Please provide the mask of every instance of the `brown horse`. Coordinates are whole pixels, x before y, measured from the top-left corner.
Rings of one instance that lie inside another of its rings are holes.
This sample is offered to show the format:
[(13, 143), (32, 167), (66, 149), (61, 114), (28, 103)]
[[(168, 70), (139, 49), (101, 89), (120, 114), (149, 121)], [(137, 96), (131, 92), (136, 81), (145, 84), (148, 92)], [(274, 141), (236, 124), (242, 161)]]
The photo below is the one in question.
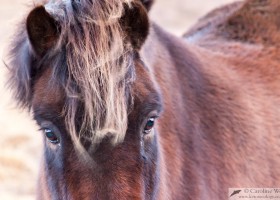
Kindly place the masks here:
[(44, 157), (42, 161), (38, 186), (38, 199), (183, 199), (224, 200), (228, 198), (228, 187), (274, 187), (280, 185), (280, 80), (279, 76), (280, 70), (280, 0), (251, 0), (240, 2), (215, 10), (203, 18), (182, 38), (178, 38), (166, 32), (149, 20), (147, 13), (153, 1), (147, 0), (63, 0), (51, 1), (43, 3), (32, 10), (20, 28), (12, 46), (10, 63), (11, 73), (11, 85), (15, 91), (15, 97), (22, 106), (30, 108), (44, 135)]

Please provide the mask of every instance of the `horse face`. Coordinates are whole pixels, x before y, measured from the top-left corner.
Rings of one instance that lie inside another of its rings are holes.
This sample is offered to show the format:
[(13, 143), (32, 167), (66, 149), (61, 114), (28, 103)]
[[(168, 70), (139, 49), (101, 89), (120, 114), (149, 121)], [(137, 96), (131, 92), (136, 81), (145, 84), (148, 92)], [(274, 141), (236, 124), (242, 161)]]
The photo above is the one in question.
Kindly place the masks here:
[[(86, 106), (82, 99), (72, 102), (75, 98), (75, 93), (67, 91), (69, 84), (78, 88), (77, 93), (82, 93), (79, 83), (74, 81), (68, 81), (65, 74), (69, 73), (69, 68), (65, 62), (66, 57), (67, 45), (62, 45), (60, 50), (55, 54), (49, 50), (55, 51), (59, 43), (67, 43), (67, 38), (62, 38), (63, 28), (43, 7), (38, 7), (31, 12), (27, 19), (27, 29), (29, 40), (34, 56), (31, 63), (32, 81), (32, 101), (31, 106), (34, 111), (34, 116), (42, 130), (44, 139), (44, 158), (42, 164), (38, 188), (39, 192), (38, 199), (153, 199), (157, 193), (159, 172), (158, 165), (159, 161), (157, 133), (155, 124), (161, 110), (161, 103), (160, 96), (152, 79), (151, 73), (141, 60), (138, 53), (148, 34), (148, 22), (145, 8), (137, 2), (133, 10), (127, 7), (124, 14), (120, 19), (120, 23), (132, 48), (130, 56), (131, 60), (127, 74), (134, 74), (136, 78), (128, 86), (124, 85), (127, 107), (127, 126), (124, 139), (113, 144), (112, 139), (113, 135), (108, 132), (96, 140), (91, 140), (86, 136), (92, 135), (91, 129), (84, 129), (83, 134), (74, 138), (65, 122), (67, 121), (65, 112), (70, 112), (66, 108), (69, 104), (75, 107), (75, 116), (72, 122), (76, 130), (82, 129)], [(100, 84), (98, 88), (106, 87)], [(56, 62), (49, 62), (50, 58)], [(78, 137), (79, 143), (75, 142)], [(100, 124), (105, 124), (101, 120)], [(78, 143), (80, 147), (76, 148)]]
[[(135, 61), (135, 66), (138, 79), (133, 83), (132, 90), (134, 101), (133, 107), (128, 117), (128, 126), (124, 141), (116, 145), (112, 145), (109, 138), (105, 138), (92, 149), (87, 149), (86, 156), (77, 151), (69, 133), (65, 127), (64, 120), (60, 115), (63, 111), (64, 101), (65, 97), (63, 89), (55, 86), (48, 87), (49, 81), (51, 77), (51, 69), (47, 68), (34, 84), (34, 96), (32, 104), (35, 114), (35, 118), (42, 129), (44, 141), (44, 157), (41, 169), (39, 184), (39, 198), (46, 199), (144, 199), (153, 199), (157, 193), (159, 170), (158, 168), (160, 160), (158, 153), (158, 145), (156, 123), (161, 110), (160, 97), (150, 77), (150, 73), (146, 67), (139, 61)], [(90, 145), (88, 141), (83, 141), (82, 143), (86, 148)]]

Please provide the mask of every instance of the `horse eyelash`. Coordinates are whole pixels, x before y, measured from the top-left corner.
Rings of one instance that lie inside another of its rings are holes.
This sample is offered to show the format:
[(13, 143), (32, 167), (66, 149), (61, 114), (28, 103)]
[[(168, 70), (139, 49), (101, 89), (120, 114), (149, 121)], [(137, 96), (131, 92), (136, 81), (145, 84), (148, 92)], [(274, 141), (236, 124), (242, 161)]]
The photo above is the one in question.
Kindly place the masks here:
[(40, 127), (42, 128), (37, 129), (37, 131), (45, 131), (43, 130), (47, 128), (43, 127)]

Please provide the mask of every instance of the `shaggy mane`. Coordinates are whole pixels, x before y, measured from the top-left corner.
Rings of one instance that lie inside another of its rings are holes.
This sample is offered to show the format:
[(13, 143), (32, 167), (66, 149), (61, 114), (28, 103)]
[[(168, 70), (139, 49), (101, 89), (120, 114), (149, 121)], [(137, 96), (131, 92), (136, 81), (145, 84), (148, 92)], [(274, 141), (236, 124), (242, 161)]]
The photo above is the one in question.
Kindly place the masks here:
[[(57, 22), (60, 27), (61, 31), (60, 37), (55, 47), (48, 52), (40, 62), (42, 66), (46, 63), (54, 68), (51, 81), (54, 84), (60, 84), (65, 91), (66, 95), (66, 99), (62, 116), (65, 116), (65, 123), (67, 128), (78, 148), (83, 148), (79, 141), (81, 137), (85, 138), (96, 144), (109, 133), (113, 138), (113, 144), (123, 140), (126, 132), (127, 126), (129, 83), (133, 81), (134, 77), (134, 73), (132, 70), (132, 47), (125, 42), (125, 34), (121, 27), (120, 20), (124, 11), (124, 5), (130, 6), (130, 0), (75, 0), (69, 1), (62, 0), (45, 2), (44, 6), (47, 10)], [(10, 53), (11, 59), (8, 65), (11, 69), (11, 76), (10, 80), (11, 86), (15, 91), (15, 97), (21, 106), (31, 108), (32, 88), (32, 79), (34, 68), (39, 67), (32, 64), (35, 58), (31, 50), (24, 22), (15, 40)], [(80, 111), (82, 104), (82, 117), (76, 115)]]

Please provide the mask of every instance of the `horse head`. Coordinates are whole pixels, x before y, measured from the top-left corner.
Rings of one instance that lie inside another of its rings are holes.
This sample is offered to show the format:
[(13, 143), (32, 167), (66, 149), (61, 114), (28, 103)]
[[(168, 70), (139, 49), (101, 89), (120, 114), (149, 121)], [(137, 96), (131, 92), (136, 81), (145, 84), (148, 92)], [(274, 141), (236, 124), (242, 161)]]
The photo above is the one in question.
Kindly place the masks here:
[(16, 89), (16, 98), (21, 105), (31, 108), (34, 113), (34, 117), (43, 132), (44, 142), (44, 158), (42, 163), (39, 190), (39, 198), (46, 199), (140, 199), (144, 197), (152, 198), (157, 193), (159, 155), (157, 151), (158, 141), (156, 135), (155, 122), (161, 111), (161, 98), (150, 69), (142, 60), (139, 52), (148, 35), (149, 29), (149, 21), (147, 13), (152, 1), (64, 1), (52, 2), (36, 7), (30, 12), (20, 35), (15, 42), (16, 46), (12, 51), (13, 55), (21, 54), (25, 56), (15, 57), (12, 61), (14, 67), (11, 80)]

